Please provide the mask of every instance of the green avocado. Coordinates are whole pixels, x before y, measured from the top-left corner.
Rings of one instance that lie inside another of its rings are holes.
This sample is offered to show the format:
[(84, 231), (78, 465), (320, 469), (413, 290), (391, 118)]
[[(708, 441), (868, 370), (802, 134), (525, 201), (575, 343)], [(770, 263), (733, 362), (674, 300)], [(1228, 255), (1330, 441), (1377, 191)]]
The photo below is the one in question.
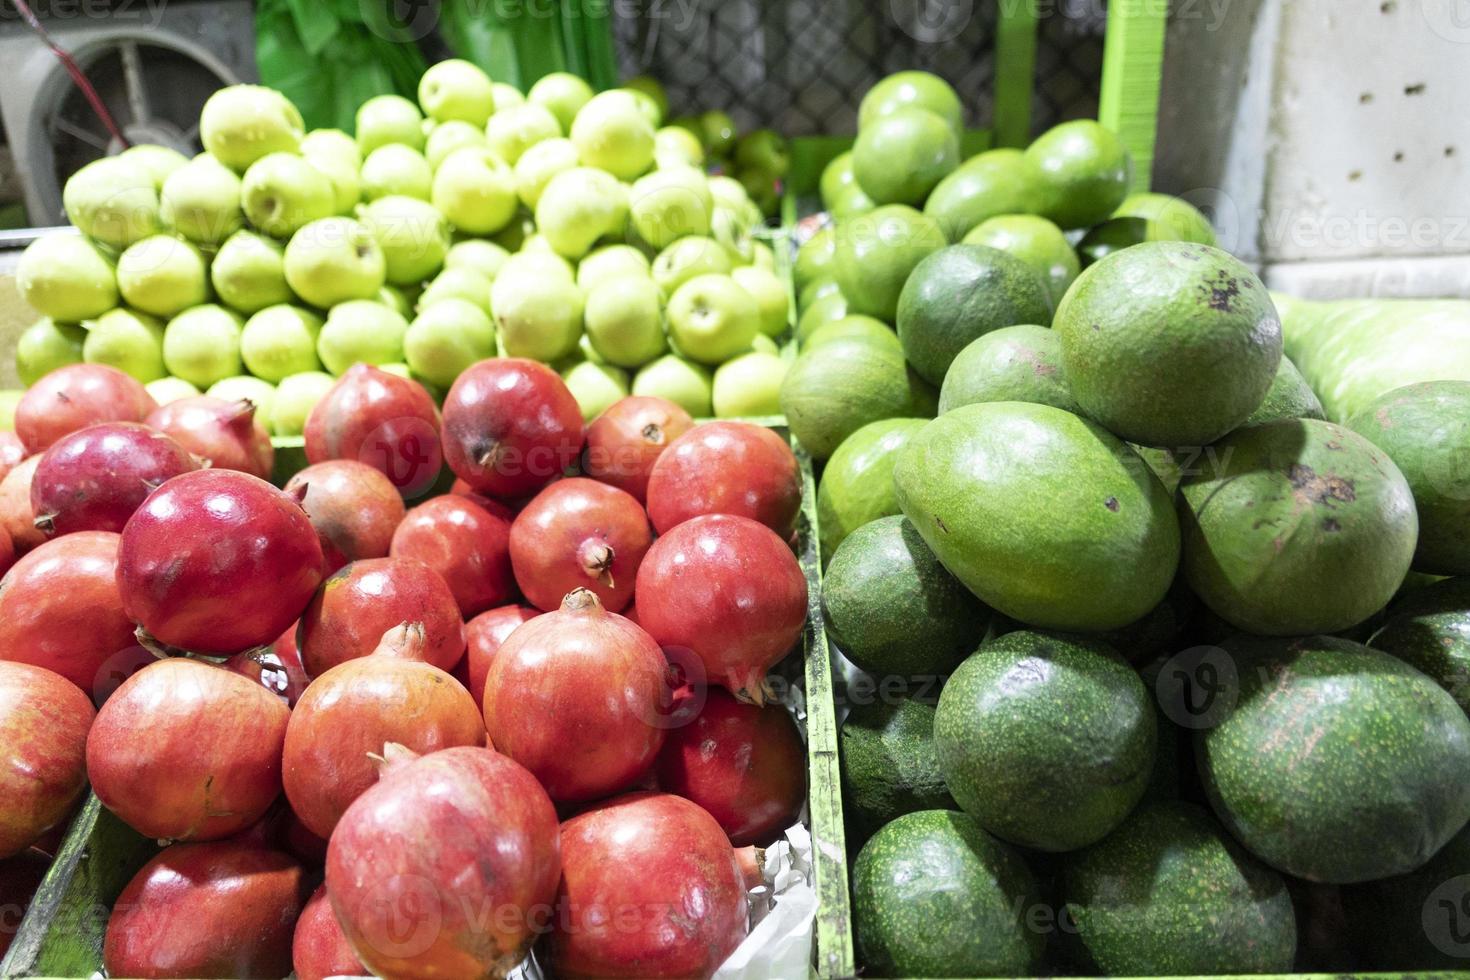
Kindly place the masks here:
[(842, 318), (824, 323), (814, 329), (801, 345), (804, 351), (836, 339), (852, 338), (872, 341), (891, 345), (896, 350), (902, 350), (900, 341), (894, 330), (885, 323), (874, 318), (859, 314), (852, 314)]
[(962, 243), (990, 246), (1012, 254), (1033, 268), (1046, 284), (1052, 305), (1056, 304), (1081, 271), (1077, 254), (1061, 229), (1046, 219), (1035, 215), (1013, 214), (993, 217), (979, 224), (964, 236)]
[(798, 247), (793, 267), (794, 282), (798, 290), (803, 290), (810, 284), (822, 278), (832, 275), (835, 239), (832, 229), (828, 226), (820, 228)]
[(852, 866), (853, 930), (864, 975), (878, 977), (994, 977), (1035, 975), (1044, 946), (1044, 934), (1027, 926), (1027, 915), (1037, 902), (1037, 884), (1018, 852), (989, 835), (971, 817), (955, 811), (929, 810), (906, 814), (887, 824), (868, 841)]
[(1434, 970), (1463, 970), (1470, 953), (1470, 933), (1466, 915), (1470, 908), (1470, 826), (1466, 826), (1422, 867), (1404, 874), (1343, 890), (1350, 930), (1374, 969), (1415, 971)]
[(932, 417), (937, 406), (937, 393), (909, 369), (901, 351), (881, 342), (842, 337), (822, 344), (796, 357), (783, 379), (778, 400), (792, 433), (815, 459), (827, 460), (847, 437), (870, 422), (899, 417)]
[(799, 345), (803, 344), (822, 326), (842, 319), (850, 315), (847, 301), (839, 290), (815, 297), (811, 303), (801, 311), (797, 321), (796, 335)]
[(1144, 976), (1284, 973), (1291, 970), (1298, 941), (1292, 901), (1283, 878), (1248, 855), (1203, 808), (1182, 801), (1145, 802), (1112, 836), (1070, 858), (1064, 872), (1065, 910), (1092, 965), (1103, 974)]
[(1015, 325), (991, 331), (972, 341), (957, 354), (945, 375), (940, 393), (939, 410), (941, 414), (963, 405), (997, 401), (1018, 401), (1049, 405), (1080, 415), (1080, 411), (1061, 368), (1059, 338), (1050, 328), (1033, 325)]
[(933, 739), (935, 707), (909, 698), (895, 702), (880, 700), (852, 707), (839, 732), (841, 777), (849, 846), (856, 849), (883, 826), (901, 815), (922, 810), (957, 810), (941, 774)]
[(920, 261), (946, 244), (943, 233), (933, 220), (906, 205), (890, 204), (842, 220), (837, 224), (833, 272), (849, 305), (849, 312), (866, 314), (887, 322), (894, 322), (900, 293), (911, 273)]
[(927, 422), (922, 419), (898, 418), (877, 421), (861, 427), (843, 440), (824, 467), (818, 488), (817, 505), (820, 547), (824, 563), (829, 562), (836, 549), (849, 534), (871, 521), (900, 513), (892, 478), (893, 468), (899, 451)]
[(1120, 824), (1144, 793), (1153, 770), (1156, 734), (1155, 705), (1137, 673), (1106, 645), (1090, 638), (1020, 631), (990, 640), (955, 670), (941, 693), (933, 731), (940, 765), (953, 798), (988, 831), (1009, 842), (1032, 849), (1055, 852), (1070, 851), (1095, 843)]
[(1203, 213), (1183, 198), (1159, 193), (1141, 192), (1128, 195), (1114, 212), (1113, 218), (1136, 218), (1145, 221), (1144, 241), (1176, 240), (1215, 246), (1217, 241), (1212, 225)]
[(1368, 642), (1369, 646), (1400, 658), (1431, 677), (1453, 696), (1463, 709), (1470, 713), (1470, 577), (1443, 580), (1411, 592), (1390, 606), (1387, 619)]
[(899, 504), (939, 560), (984, 602), (1004, 615), (1035, 627), (1084, 632), (1113, 629), (1133, 623), (1160, 603), (1173, 580), (1179, 555), (1179, 528), (1169, 497), (1145, 464), (1119, 440), (1094, 423), (1054, 407), (1016, 402), (964, 405), (931, 422), (901, 451), (893, 473)]
[(1196, 754), (1207, 796), (1223, 823), (1253, 854), (1280, 870), (1307, 880), (1348, 884), (1409, 872), (1423, 864), (1470, 820), (1470, 781), (1455, 774), (1470, 772), (1470, 721), (1454, 699), (1426, 675), (1395, 657), (1346, 640), (1321, 635), (1291, 640), (1236, 636), (1220, 644), (1234, 666), (1234, 678), (1220, 686), (1215, 696), (1232, 698), (1216, 726), (1196, 733)]
[(814, 279), (801, 287), (797, 295), (797, 309), (798, 315), (804, 312), (818, 299), (835, 294), (840, 295), (840, 288), (835, 279), (828, 274), (821, 277)]
[(1149, 613), (1134, 622), (1122, 627), (1095, 634), (1095, 638), (1104, 642), (1131, 664), (1140, 665), (1169, 650), (1189, 624), (1198, 606), (1198, 602), (1181, 577), (1177, 576), (1164, 597)]
[(1262, 403), (1241, 425), (1253, 425), (1286, 419), (1305, 418), (1321, 420), (1325, 418), (1321, 403), (1293, 362), (1283, 355), (1272, 383)]
[(1132, 163), (1127, 150), (1117, 135), (1094, 120), (1080, 119), (1060, 123), (1036, 138), (1023, 153), (1039, 178), (1039, 190), (1042, 206), (1035, 211), (1065, 229), (1085, 228), (1104, 220), (1124, 201), (1132, 173)]
[(971, 230), (989, 218), (1007, 214), (1037, 213), (1041, 205), (1039, 175), (1020, 149), (1001, 148), (983, 152), (965, 161), (936, 185), (925, 202), (924, 213), (937, 222), (949, 242), (958, 242)]

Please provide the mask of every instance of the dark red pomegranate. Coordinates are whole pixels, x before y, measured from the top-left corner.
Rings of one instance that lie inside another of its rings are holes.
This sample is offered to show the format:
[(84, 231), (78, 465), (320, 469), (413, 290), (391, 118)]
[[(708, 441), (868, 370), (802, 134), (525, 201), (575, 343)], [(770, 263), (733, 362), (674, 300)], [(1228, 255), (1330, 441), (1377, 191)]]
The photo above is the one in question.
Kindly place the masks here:
[(686, 520), (655, 541), (638, 572), (637, 586), (639, 623), (662, 647), (692, 651), (704, 667), (708, 682), (723, 685), (742, 699), (761, 705), (766, 700), (765, 675), (799, 640), (807, 611), (807, 583), (797, 560), (785, 541), (765, 526), (748, 518), (726, 515), (707, 515)]
[(504, 977), (524, 956), (555, 914), (552, 906), (560, 873), (558, 828), (553, 805), (531, 774), (505, 756), (482, 748), (451, 748), (420, 757), (398, 745), (380, 746), (385, 762), (382, 780), (362, 794), (345, 813), (329, 843), (325, 885), (344, 932), (369, 971), (383, 977)]
[(796, 457), (785, 440), (770, 429), (747, 422), (719, 421), (698, 425), (674, 441), (655, 463), (647, 484), (648, 515), (660, 535), (689, 518), (707, 514), (730, 514), (757, 520), (785, 538), (794, 530), (801, 503), (802, 481)]
[(261, 685), (219, 666), (185, 658), (168, 658), (149, 665), (123, 683), (99, 711), (87, 742), (87, 770), (93, 789), (103, 804), (141, 834), (160, 840), (214, 840), (242, 831), (262, 817), (281, 792), (281, 757), (290, 710)]
[(28, 454), (24, 445), (16, 434), (11, 431), (0, 431), (0, 479), (23, 460)]
[(692, 417), (679, 405), (657, 396), (630, 396), (615, 402), (588, 426), (582, 469), (589, 476), (630, 493), (641, 503), (645, 501), (650, 472), (663, 452), (694, 425)]
[(150, 495), (124, 529), (118, 556), (118, 581), (124, 605), (131, 618), (161, 642), (193, 652), (226, 655), (273, 642), (301, 614), (321, 580), (323, 559), (317, 534), (299, 503), (264, 481), (241, 472), (207, 469), (175, 477)]
[(631, 602), (637, 569), (653, 540), (647, 517), (638, 501), (622, 490), (585, 478), (568, 478), (548, 486), (520, 511), (510, 529), (510, 556), (517, 584), (530, 603), (546, 611), (558, 609), (567, 594), (577, 588), (585, 588), (595, 593), (604, 608), (615, 613)]
[(449, 493), (464, 496), (478, 504), (492, 514), (502, 518), (508, 522), (513, 521), (517, 510), (509, 504), (486, 495), (475, 490), (461, 478), (456, 477), (450, 487)]
[(0, 662), (0, 745), (4, 746), (6, 764), (0, 768), (0, 859), (22, 853), (69, 814), (86, 789), (85, 755), (88, 731), (96, 714), (90, 700), (77, 687), (56, 673), (26, 663)]
[(433, 498), (410, 510), (393, 535), (390, 550), (391, 557), (416, 558), (435, 570), (448, 584), (465, 619), (509, 601), (517, 594), (509, 552), (510, 522), (494, 515), (467, 497), (460, 495), (445, 495)]
[(51, 863), (51, 859), (45, 853), (32, 849), (0, 861), (0, 901), (0, 959), (7, 953)]
[(298, 638), (303, 663), (309, 676), (317, 676), (339, 663), (372, 654), (387, 632), (400, 624), (411, 623), (417, 626), (420, 638), (416, 650), (425, 661), (448, 672), (460, 661), (465, 649), (465, 627), (455, 598), (442, 576), (417, 559), (401, 557), (369, 559), (350, 563), (323, 581), (302, 618)]
[(305, 865), (309, 867), (320, 868), (325, 860), (327, 845), (327, 840), (311, 831), (287, 805), (288, 811), (281, 834), (282, 846)]
[(35, 523), (35, 516), (31, 503), (31, 482), (41, 459), (40, 454), (29, 457), (18, 464), (0, 480), (0, 528), (6, 531), (10, 538), (16, 555), (24, 554), (48, 540), (45, 534)]
[(15, 407), (14, 430), (29, 454), (39, 453), (63, 436), (95, 423), (109, 421), (142, 422), (157, 406), (142, 384), (122, 371), (100, 364), (81, 363), (61, 367), (44, 376), (28, 389)]
[(289, 628), (269, 647), (252, 648), (235, 655), (225, 662), (225, 667), (260, 684), (290, 707), (294, 706), (310, 682), (302, 662), (295, 640), (295, 626)]
[(288, 855), (247, 840), (224, 840), (211, 842), (174, 844), (163, 849), (132, 878), (115, 903), (107, 927), (103, 950), (104, 967), (111, 977), (280, 978), (290, 973), (292, 933), (310, 889), (301, 866)]
[(676, 796), (647, 792), (624, 795), (566, 821), (561, 827), (562, 877), (557, 897), (558, 912), (548, 946), (550, 971), (558, 977), (605, 978), (708, 978), (742, 941), (748, 930), (747, 894), (735, 853), (719, 824), (696, 804)]
[(490, 665), (505, 639), (521, 624), (540, 615), (542, 610), (522, 605), (509, 605), (483, 612), (466, 623), (466, 654), (454, 672), (455, 676), (465, 685), (477, 705), (483, 705), (485, 681)]
[(308, 460), (313, 464), (335, 459), (357, 460), (382, 471), (405, 498), (418, 497), (430, 488), (439, 475), (443, 460), (439, 432), (439, 413), (429, 393), (419, 383), (359, 362), (348, 369), (312, 409), (305, 427), (305, 449)]
[(454, 472), (474, 489), (505, 500), (528, 496), (562, 474), (576, 459), (582, 447), (584, 433), (582, 415), (574, 397), (554, 370), (538, 362), (517, 358), (497, 358), (478, 362), (464, 371), (453, 384), (444, 400), (444, 458)]
[(62, 437), (42, 454), (30, 486), (31, 506), (38, 528), (52, 536), (87, 530), (119, 532), (149, 493), (169, 478), (199, 468), (189, 452), (167, 435), (141, 423), (112, 422), (93, 425)]
[(305, 905), (296, 924), (292, 944), (292, 962), (297, 980), (322, 980), (334, 976), (359, 976), (365, 974), (366, 970), (348, 942), (337, 920), (323, 883), (315, 891)]
[(425, 662), (377, 654), (341, 663), (314, 679), (292, 713), (284, 748), (284, 788), (292, 808), (305, 826), (320, 837), (328, 838), (347, 807), (377, 780), (371, 754), (380, 752), (385, 742), (399, 742), (417, 751), (430, 752), (454, 746), (484, 746), (486, 736), (482, 718), (467, 691), (453, 677)]
[(285, 485), (285, 492), (299, 498), (319, 536), (329, 574), (351, 561), (388, 556), (393, 533), (404, 517), (405, 507), (398, 491), (382, 472), (358, 460), (330, 460), (308, 466), (294, 474)]
[(699, 692), (704, 702), (688, 724), (670, 728), (656, 766), (659, 788), (696, 802), (716, 819), (735, 846), (770, 844), (799, 818), (806, 795), (806, 756), (801, 736), (788, 710), (781, 704), (758, 706), (740, 702), (722, 688), (710, 686)]
[(591, 800), (627, 788), (650, 768), (664, 740), (664, 722), (672, 699), (663, 653), (644, 631), (616, 614), (605, 611), (593, 593), (581, 588), (567, 595), (560, 610), (542, 615), (516, 629), (501, 645), (485, 678), (484, 720), (494, 747), (530, 770), (556, 802)]
[(270, 479), (275, 454), (268, 432), (257, 417), (256, 405), (247, 399), (232, 402), (208, 396), (197, 396), (179, 399), (161, 406), (150, 413), (145, 420), (147, 424), (171, 436), (188, 451), (207, 461), (214, 468), (245, 472), (263, 479)]
[(116, 580), (119, 534), (88, 530), (46, 542), (20, 559), (0, 583), (0, 659), (32, 664), (60, 674), (99, 704), (115, 682), (111, 672), (124, 660), (135, 667), (138, 648), (134, 635), (134, 624), (125, 613)]

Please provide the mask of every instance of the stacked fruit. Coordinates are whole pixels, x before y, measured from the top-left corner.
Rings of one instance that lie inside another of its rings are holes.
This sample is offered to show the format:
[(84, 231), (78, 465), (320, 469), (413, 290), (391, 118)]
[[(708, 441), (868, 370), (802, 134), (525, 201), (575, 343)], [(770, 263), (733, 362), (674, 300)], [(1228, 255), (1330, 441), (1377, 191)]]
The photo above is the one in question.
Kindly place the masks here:
[[(464, 61), (445, 61), (424, 74), (417, 104), (396, 95), (371, 98), (357, 113), (355, 138), (337, 130), (304, 131), (296, 107), (274, 90), (240, 84), (214, 93), (200, 113), (203, 153), (191, 160), (163, 147), (143, 146), (88, 164), (69, 179), (63, 195), (67, 215), (82, 234), (56, 233), (34, 242), (22, 256), (18, 276), (23, 297), (45, 317), (22, 335), (16, 357), (21, 380), (28, 384), (60, 365), (83, 361), (117, 367), (148, 385), (158, 402), (204, 392), (229, 401), (250, 397), (272, 435), (299, 435), (312, 404), (348, 366), (360, 361), (413, 377), (440, 395), (470, 363), (498, 353), (555, 363), (589, 419), (629, 391), (671, 397), (697, 416), (772, 414), (783, 368), (774, 340), (788, 329), (789, 299), (769, 246), (753, 237), (764, 217), (739, 181), (704, 172), (704, 148), (685, 128), (661, 125), (664, 107), (646, 87), (597, 93), (573, 74), (548, 74), (523, 96)], [(784, 159), (784, 147), (766, 142), (736, 151), (750, 158)]]
[[(0, 731), (21, 763), (0, 774), (0, 857), (16, 856), (66, 819), (89, 782), (100, 802), (140, 834), (166, 843), (123, 890), (109, 919), (103, 960), (112, 976), (300, 976), (504, 976), (540, 937), (546, 964), (557, 975), (709, 976), (748, 932), (747, 885), (760, 882), (753, 847), (770, 844), (801, 816), (806, 790), (804, 743), (788, 708), (774, 701), (767, 672), (797, 644), (807, 615), (807, 582), (791, 547), (803, 486), (792, 448), (771, 430), (738, 420), (696, 424), (682, 407), (653, 395), (621, 398), (586, 427), (574, 395), (553, 369), (529, 359), (493, 358), (470, 365), (447, 391), (442, 416), (419, 383), (362, 363), (351, 367), (314, 406), (305, 424), (308, 465), (279, 490), (258, 477), (249, 448), (271, 449), (205, 396), (158, 407), (137, 380), (103, 364), (68, 365), (40, 379), (20, 402), (4, 497), (8, 527), (23, 491), (35, 533), (10, 549), (24, 553), (0, 582)], [(442, 457), (459, 477), (455, 492), (404, 508)]]

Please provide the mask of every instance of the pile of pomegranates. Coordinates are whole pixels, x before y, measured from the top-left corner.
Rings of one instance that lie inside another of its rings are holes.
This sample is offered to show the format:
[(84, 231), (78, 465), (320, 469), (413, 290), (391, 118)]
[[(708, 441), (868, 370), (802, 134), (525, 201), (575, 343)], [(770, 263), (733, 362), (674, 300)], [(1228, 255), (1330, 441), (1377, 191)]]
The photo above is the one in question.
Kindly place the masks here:
[[(14, 436), (0, 437), (0, 734), (19, 764), (0, 774), (0, 861), (15, 859), (16, 880), (36, 878), (33, 846), (67, 822), (89, 783), (102, 805), (161, 848), (122, 891), (108, 921), (103, 963), (110, 976), (270, 977), (342, 975), (503, 977), (533, 950), (550, 976), (700, 977), (712, 974), (748, 933), (751, 846), (768, 846), (801, 816), (806, 790), (803, 738), (766, 676), (799, 642), (808, 607), (807, 583), (792, 547), (803, 483), (790, 445), (770, 429), (737, 421), (700, 424), (661, 398), (624, 398), (588, 425), (559, 375), (534, 361), (498, 357), (469, 367), (438, 406), (418, 383), (362, 364), (344, 373), (306, 423), (307, 468), (272, 486), (273, 451), (249, 404), (199, 397), (160, 406), (111, 368), (76, 364), (44, 377), (20, 400)], [(456, 479), (449, 494), (428, 496), (446, 463)]]

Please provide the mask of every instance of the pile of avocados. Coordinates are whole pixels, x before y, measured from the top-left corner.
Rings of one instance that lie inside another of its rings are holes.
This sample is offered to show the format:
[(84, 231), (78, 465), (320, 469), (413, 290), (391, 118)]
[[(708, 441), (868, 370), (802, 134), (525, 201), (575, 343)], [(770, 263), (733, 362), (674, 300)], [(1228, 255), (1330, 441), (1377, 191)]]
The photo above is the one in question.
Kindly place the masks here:
[[(1216, 246), (1207, 219), (1183, 200), (1128, 193), (1131, 165), (1118, 138), (1094, 122), (1063, 123), (1023, 150), (991, 150), (962, 162), (942, 134), (956, 119), (954, 92), (933, 76), (904, 71), (865, 97), (857, 150), (834, 161), (821, 181), (829, 222), (797, 252), (800, 352), (782, 388), (791, 430), (818, 461), (823, 617), (850, 679), (839, 740), (858, 963), (864, 977), (1179, 975), (1461, 969), (1470, 964), (1470, 382), (1435, 381), (1392, 390), (1351, 418), (1332, 419), (1287, 356), (1273, 298), (1249, 268)], [(945, 144), (901, 181), (863, 156), (905, 126)]]

